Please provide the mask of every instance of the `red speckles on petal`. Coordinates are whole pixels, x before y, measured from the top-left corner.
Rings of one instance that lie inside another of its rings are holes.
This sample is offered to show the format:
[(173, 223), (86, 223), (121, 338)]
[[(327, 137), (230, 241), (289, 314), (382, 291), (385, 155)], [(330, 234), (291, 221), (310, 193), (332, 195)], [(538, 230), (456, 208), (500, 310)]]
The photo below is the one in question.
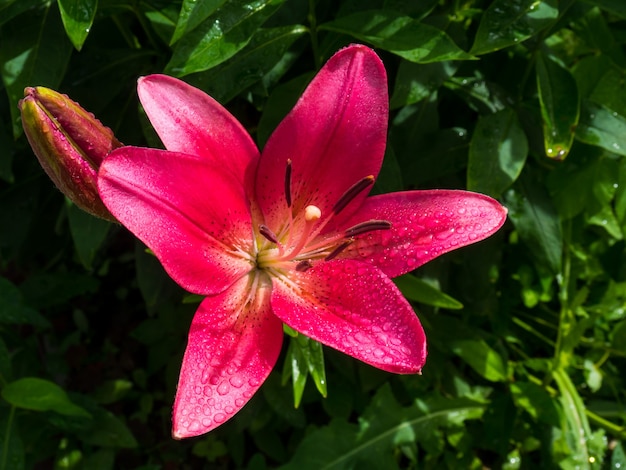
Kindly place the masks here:
[(319, 264), (304, 273), (295, 274), (293, 280), (300, 286), (297, 292), (288, 285), (275, 279), (271, 302), (275, 314), (291, 327), (323, 343), (363, 361), (387, 371), (399, 373), (411, 373), (420, 371), (426, 358), (425, 335), (418, 319), (410, 306), (388, 277), (376, 268), (363, 262), (348, 260), (339, 260)]
[(183, 360), (173, 414), (173, 435), (177, 438), (191, 437), (208, 432), (234, 415), (247, 402), (269, 374), (279, 354), (282, 342), (282, 324), (271, 312), (269, 304), (269, 281), (262, 279), (251, 303), (246, 303), (251, 280), (244, 277), (222, 294), (206, 298), (201, 304), (192, 322), (187, 349)]
[(391, 229), (369, 233), (357, 238), (348, 248), (339, 255), (340, 258), (356, 258), (377, 266), (391, 278), (406, 273), (447, 252), (487, 238), (500, 228), (506, 219), (506, 209), (493, 199), (484, 195), (465, 191), (447, 190), (432, 190), (430, 191), (411, 191), (381, 195), (368, 198), (358, 212), (348, 220), (338, 222), (342, 226), (349, 227), (356, 223), (373, 219), (385, 219), (392, 223)]
[[(333, 207), (354, 183), (369, 176), (378, 174), (385, 151), (388, 115), (388, 102), (386, 73), (382, 62), (372, 50), (364, 46), (354, 45), (341, 50), (330, 59), (311, 82), (294, 108), (280, 124), (271, 136), (262, 152), (256, 176), (256, 197), (268, 227), (275, 229), (285, 222), (288, 201), (285, 197), (285, 172), (290, 161), (290, 189), (293, 211), (298, 214), (308, 205), (313, 204), (321, 209), (322, 217), (330, 216)], [(361, 202), (369, 189), (358, 194), (351, 205), (343, 210), (348, 213)]]

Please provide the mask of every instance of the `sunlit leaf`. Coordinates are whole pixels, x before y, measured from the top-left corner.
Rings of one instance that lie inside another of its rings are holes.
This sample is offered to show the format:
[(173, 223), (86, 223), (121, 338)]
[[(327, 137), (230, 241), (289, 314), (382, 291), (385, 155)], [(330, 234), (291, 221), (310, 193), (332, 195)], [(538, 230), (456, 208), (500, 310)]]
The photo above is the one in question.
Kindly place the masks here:
[(574, 135), (580, 113), (580, 99), (575, 81), (569, 71), (559, 65), (549, 57), (539, 54), (536, 61), (537, 83), (543, 124), (544, 144), (545, 151), (547, 156), (558, 160), (564, 159), (568, 154), (574, 139)]
[(515, 404), (530, 414), (534, 419), (552, 426), (559, 426), (559, 411), (555, 401), (544, 388), (531, 382), (518, 381), (509, 385)]
[(226, 0), (183, 0), (175, 31), (171, 39), (170, 44), (174, 44), (184, 35), (190, 32), (198, 26), (224, 4)]
[(258, 0), (251, 2), (243, 0), (235, 0), (227, 2), (188, 34), (180, 38), (176, 44), (171, 59), (165, 68), (165, 72), (177, 76), (182, 76), (192, 73), (207, 70), (227, 60), (246, 46), (260, 26), (280, 7), (284, 0)]
[(58, 0), (58, 3), (64, 27), (66, 32), (76, 49), (80, 51), (90, 31), (97, 9), (98, 0)]
[(450, 346), (452, 351), (460, 357), (466, 362), (479, 374), (486, 379), (492, 381), (505, 381), (507, 378), (507, 367), (501, 356), (483, 340), (475, 339), (470, 339), (466, 340), (456, 340), (451, 342)]
[(480, 23), (476, 37), (470, 53), (476, 55), (486, 54), (521, 42), (536, 34), (554, 22), (558, 15), (558, 8), (556, 0), (495, 0), (489, 6), (481, 18)]
[(604, 106), (589, 101), (585, 101), (582, 107), (579, 127), (576, 132), (576, 138), (583, 142), (603, 148), (619, 155), (626, 156), (626, 117), (620, 115), (616, 112), (609, 109)]
[(306, 28), (296, 25), (292, 26), (258, 30), (245, 48), (229, 60), (206, 71), (190, 75), (186, 80), (190, 83), (204, 90), (213, 97), (224, 104), (252, 85), (262, 80), (265, 76), (283, 56), (293, 42), (306, 33)]
[(390, 10), (372, 10), (352, 14), (321, 25), (319, 28), (349, 35), (353, 37), (400, 56), (411, 62), (424, 63), (452, 60), (463, 60), (472, 59), (473, 57), (458, 47), (446, 33), (436, 28)]

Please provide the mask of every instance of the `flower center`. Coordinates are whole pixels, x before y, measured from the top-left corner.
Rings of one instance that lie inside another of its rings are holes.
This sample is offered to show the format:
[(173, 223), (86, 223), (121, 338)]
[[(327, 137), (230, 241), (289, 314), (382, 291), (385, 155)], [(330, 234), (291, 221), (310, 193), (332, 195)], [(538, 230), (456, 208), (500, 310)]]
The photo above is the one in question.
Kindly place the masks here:
[(390, 229), (393, 225), (387, 220), (367, 220), (340, 231), (319, 236), (331, 218), (342, 211), (360, 194), (374, 183), (374, 177), (370, 175), (359, 180), (342, 195), (333, 206), (329, 215), (323, 219), (320, 207), (310, 204), (297, 214), (293, 214), (291, 184), (292, 162), (288, 159), (285, 174), (285, 201), (289, 210), (289, 219), (275, 232), (265, 224), (260, 224), (257, 228), (259, 236), (256, 241), (256, 268), (280, 275), (291, 270), (303, 272), (313, 267), (316, 262), (333, 260), (354, 242), (357, 237), (370, 232)]

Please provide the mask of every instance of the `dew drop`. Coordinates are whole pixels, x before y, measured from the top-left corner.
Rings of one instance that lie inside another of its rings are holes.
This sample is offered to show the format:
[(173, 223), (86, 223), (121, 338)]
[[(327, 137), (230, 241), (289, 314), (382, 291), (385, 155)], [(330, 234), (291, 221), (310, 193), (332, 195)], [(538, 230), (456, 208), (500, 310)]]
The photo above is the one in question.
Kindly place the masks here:
[(217, 385), (217, 384), (219, 381), (219, 376), (215, 375), (211, 377), (209, 381), (211, 385)]
[(248, 381), (248, 384), (252, 387), (257, 387), (260, 385), (260, 381), (258, 379), (254, 378), (250, 378)]
[(224, 381), (220, 383), (221, 384), (217, 387), (217, 391), (219, 395), (227, 395), (230, 390), (230, 385), (225, 381)]
[(244, 405), (245, 401), (245, 400), (241, 398), (237, 398), (235, 401), (235, 405), (238, 407), (242, 407)]
[(208, 386), (204, 386), (203, 390), (203, 394), (207, 397), (208, 397), (212, 396), (213, 392), (213, 391), (212, 387)]
[(201, 427), (201, 425), (199, 421), (197, 420), (192, 420), (187, 428), (187, 429), (192, 432), (199, 431)]
[(240, 388), (243, 386), (244, 382), (240, 377), (236, 376), (229, 378), (229, 380), (230, 384), (234, 387), (236, 388)]
[(214, 421), (219, 424), (224, 422), (226, 419), (226, 415), (222, 413), (216, 413), (214, 417)]

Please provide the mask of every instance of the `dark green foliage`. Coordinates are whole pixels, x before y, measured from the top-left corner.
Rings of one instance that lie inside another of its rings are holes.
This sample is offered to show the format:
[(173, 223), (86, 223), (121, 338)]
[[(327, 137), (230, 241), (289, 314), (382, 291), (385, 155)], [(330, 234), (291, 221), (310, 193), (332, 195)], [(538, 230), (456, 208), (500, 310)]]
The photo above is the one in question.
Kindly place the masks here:
[[(496, 0), (492, 1), (308, 0), (0, 0), (0, 470), (42, 468), (75, 469), (198, 469), (203, 468), (392, 469), (396, 468), (615, 469), (626, 467), (626, 241), (626, 3), (621, 0)], [(421, 376), (396, 376), (373, 369), (290, 331), (274, 374), (238, 416), (208, 435), (183, 442), (170, 439), (170, 412), (188, 327), (198, 300), (174, 285), (151, 254), (121, 227), (96, 220), (68, 204), (43, 173), (22, 134), (17, 105), (25, 86), (44, 85), (68, 94), (113, 129), (122, 143), (159, 146), (137, 103), (135, 79), (150, 73), (171, 73), (207, 91), (230, 108), (262, 146), (316, 71), (339, 47), (361, 41), (377, 49), (387, 68), (392, 108), (387, 156), (375, 192), (425, 188), (468, 188), (498, 197), (509, 210), (509, 223), (492, 239), (436, 260), (396, 282), (419, 314), (429, 339), (429, 358)]]

